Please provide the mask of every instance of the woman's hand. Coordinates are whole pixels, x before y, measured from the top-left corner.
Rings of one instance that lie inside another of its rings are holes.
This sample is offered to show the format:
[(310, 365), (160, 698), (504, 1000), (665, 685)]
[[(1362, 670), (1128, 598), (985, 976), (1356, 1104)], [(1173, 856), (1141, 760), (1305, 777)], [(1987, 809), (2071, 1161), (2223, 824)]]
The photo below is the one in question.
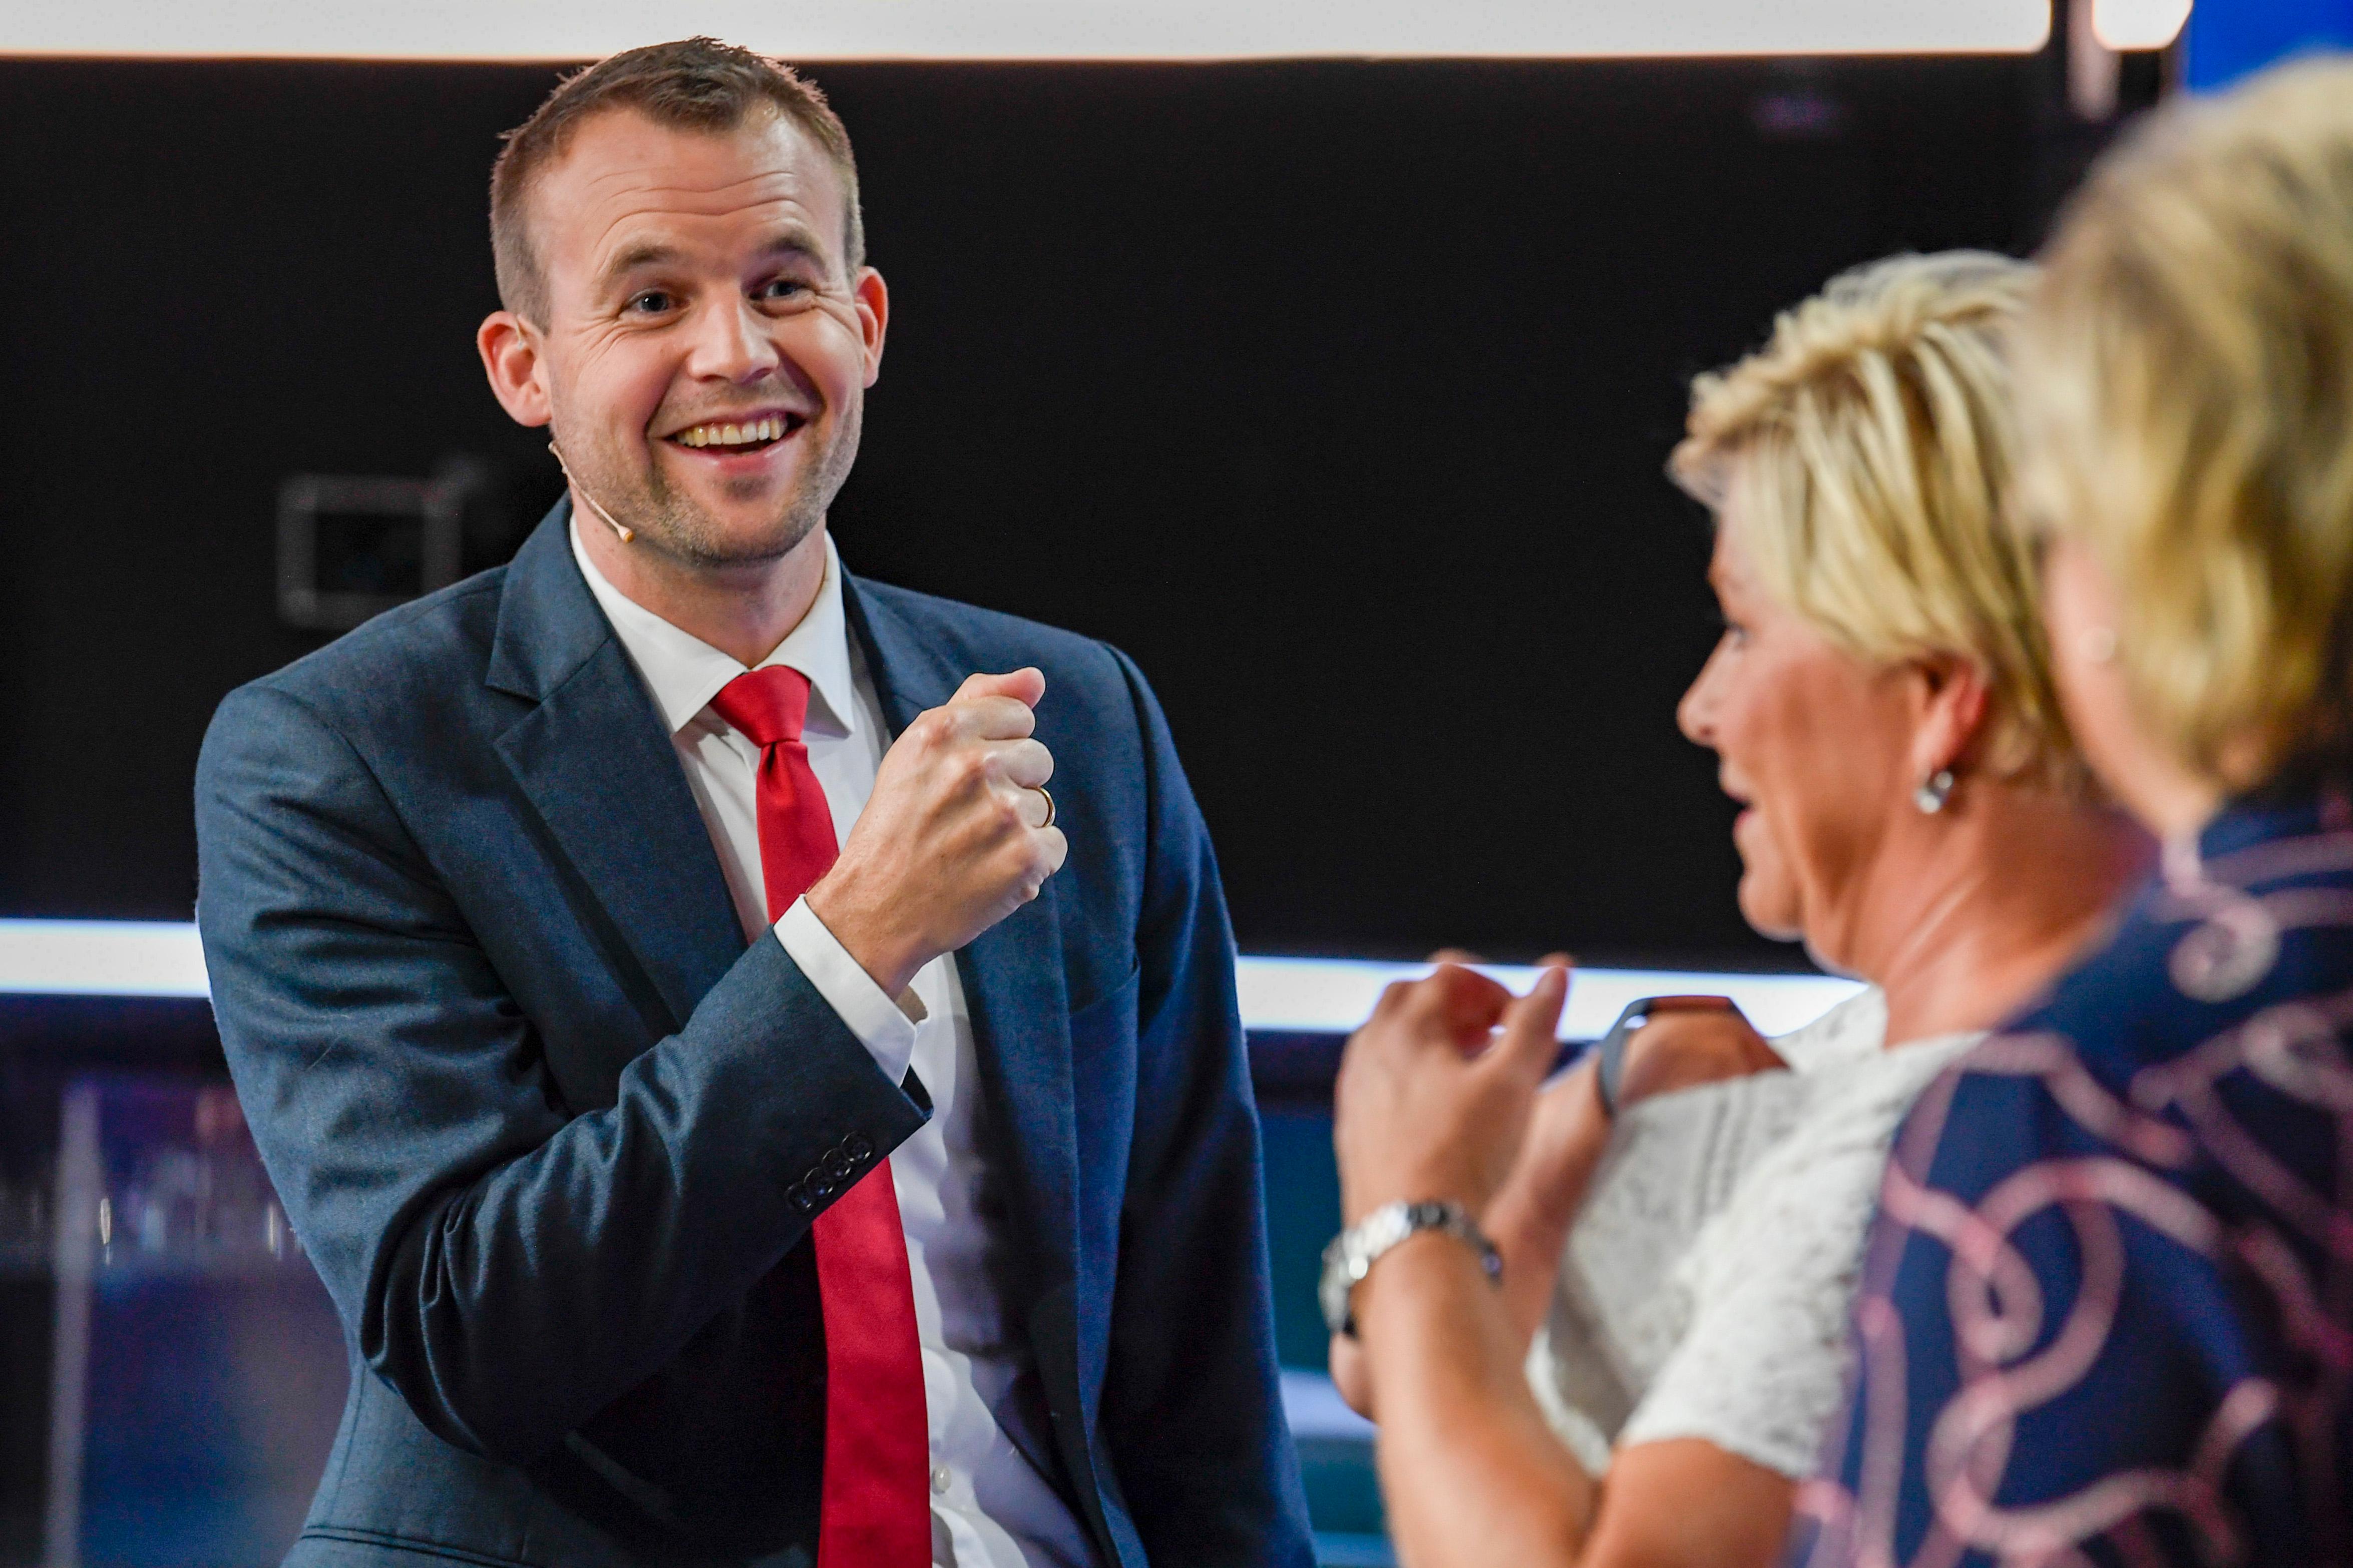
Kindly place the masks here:
[(1447, 963), (1421, 981), (1392, 984), (1369, 1020), (1348, 1042), (1335, 1088), (1335, 1146), (1341, 1179), (1344, 1219), (1350, 1226), (1388, 1202), (1451, 1200), (1476, 1215), (1484, 1213), (1519, 1152), (1536, 1090), (1558, 1054), (1556, 1029), (1568, 983), (1566, 967), (1548, 967), (1524, 998), (1467, 968)]
[[(1491, 1038), (1491, 1026), (1514, 1000), (1508, 992), (1465, 967), (1477, 961), (1474, 955), (1453, 948), (1434, 952), (1430, 962), (1463, 978), (1443, 983), (1461, 989), (1453, 1006), (1459, 1008), (1460, 1031), (1450, 1029), (1447, 1049), (1457, 1062), (1466, 1049), (1474, 1049)], [(1332, 1335), (1326, 1362), (1331, 1377), (1345, 1403), (1370, 1419), (1376, 1415), (1369, 1368), (1360, 1343), (1346, 1335)], [(1377, 1022), (1388, 1028), (1396, 1023), (1393, 1016), (1384, 1020), (1393, 1003), (1401, 1007), (1409, 999), (1402, 994), (1416, 988), (1398, 985), (1392, 989), (1364, 1032), (1369, 1032)], [(1347, 1112), (1340, 1108), (1354, 1097), (1335, 1086), (1335, 1145), (1341, 1137), (1336, 1122), (1345, 1118), (1354, 1128), (1362, 1124), (1360, 1119), (1371, 1112)], [(1494, 1237), (1505, 1259), (1505, 1276), (1507, 1283), (1520, 1263), (1511, 1245), (1501, 1237)], [(1549, 1141), (1550, 1133), (1541, 1125), (1546, 1112), (1541, 1108), (1527, 1142), (1531, 1145)], [(1349, 1223), (1388, 1199), (1381, 1198), (1358, 1206), (1345, 1206)], [(1535, 1259), (1525, 1265), (1543, 1280), (1549, 1281), (1551, 1266), (1548, 1260)], [(1544, 959), (1542, 967), (1566, 969), (1569, 962), (1565, 954), (1556, 954)], [(1458, 1199), (1485, 1224), (1485, 1215), (1466, 1199)], [(1361, 1059), (1358, 1047), (1353, 1040), (1347, 1060)], [(1513, 1168), (1517, 1180), (1517, 1167), (1530, 1163), (1525, 1152)], [(1549, 1093), (1534, 1097), (1538, 1107), (1554, 1097)], [(1556, 1047), (1546, 1046), (1547, 1061)], [(1346, 1059), (1343, 1062), (1343, 1080), (1346, 1075)], [(1557, 1017), (1557, 1002), (1554, 1004), (1553, 1016)], [(1432, 1186), (1430, 1193), (1440, 1193), (1442, 1189)], [(1430, 1178), (1444, 1181), (1443, 1175)]]
[(1479, 1222), (1504, 1258), (1503, 1284), (1509, 1317), (1524, 1342), (1533, 1337), (1546, 1314), (1568, 1234), (1609, 1142), (1611, 1121), (1598, 1095), (1594, 1060), (1588, 1058), (1542, 1088), (1535, 1098), (1518, 1158)]
[(1630, 1038), (1620, 1086), (1620, 1106), (1630, 1107), (1640, 1100), (1710, 1082), (1787, 1068), (1788, 1065), (1746, 1019), (1736, 1012), (1659, 1012)]

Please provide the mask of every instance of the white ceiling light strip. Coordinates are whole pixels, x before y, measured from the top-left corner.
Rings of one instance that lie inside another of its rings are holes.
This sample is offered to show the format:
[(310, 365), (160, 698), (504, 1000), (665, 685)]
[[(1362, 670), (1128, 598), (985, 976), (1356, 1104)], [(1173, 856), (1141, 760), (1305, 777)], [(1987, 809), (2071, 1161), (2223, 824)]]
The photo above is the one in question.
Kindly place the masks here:
[(2049, 33), (2049, 0), (706, 0), (650, 9), (634, 0), (80, 0), (0, 6), (0, 55), (583, 60), (666, 37), (704, 32), (795, 59), (1130, 60), (1351, 56), (1553, 58), (2033, 52)]
[[(1811, 1021), (1859, 989), (1855, 982), (1824, 976), (1592, 968), (1577, 970), (1559, 1030), (1564, 1039), (1599, 1038), (1630, 1001), (1651, 995), (1699, 994), (1730, 995), (1762, 1033), (1777, 1036)], [(1428, 964), (1384, 963), (1353, 960), (1244, 957), (1237, 963), (1240, 1007), (1246, 1026), (1260, 1030), (1339, 1033), (1352, 1030), (1367, 1017), (1388, 984), (1428, 973)], [(1518, 994), (1533, 984), (1537, 971), (1528, 967), (1482, 965), (1482, 970)]]
[(2192, 9), (2190, 0), (2093, 0), (2091, 13), (2094, 34), (2103, 47), (2116, 52), (2156, 50), (2169, 47), (2180, 34)]
[(209, 994), (204, 959), (194, 924), (175, 922), (0, 920), (0, 994), (144, 997), (204, 997)]
[[(195, 926), (187, 923), (0, 920), (0, 994), (202, 998), (209, 995), (203, 956)], [(1816, 975), (1724, 973), (1588, 968), (1577, 973), (1561, 1030), (1564, 1038), (1592, 1038), (1605, 1031), (1628, 1002), (1645, 995), (1694, 993), (1729, 994), (1765, 1034), (1779, 1034), (1810, 1021), (1857, 989), (1853, 982)], [(1368, 1016), (1386, 984), (1428, 973), (1428, 966), (1348, 960), (1242, 957), (1238, 962), (1238, 985), (1244, 1024), (1251, 1029), (1335, 1033), (1351, 1031)], [(1534, 983), (1534, 969), (1488, 965), (1486, 971), (1517, 992)]]

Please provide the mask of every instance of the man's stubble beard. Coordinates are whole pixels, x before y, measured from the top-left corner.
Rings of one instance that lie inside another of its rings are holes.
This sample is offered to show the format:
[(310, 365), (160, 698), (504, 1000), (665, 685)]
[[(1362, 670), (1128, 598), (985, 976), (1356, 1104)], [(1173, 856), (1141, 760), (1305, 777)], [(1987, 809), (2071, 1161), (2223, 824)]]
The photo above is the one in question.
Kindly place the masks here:
[[(586, 461), (573, 460), (574, 444), (553, 430), (582, 489), (637, 534), (632, 546), (651, 549), (691, 568), (705, 570), (757, 564), (784, 558), (806, 541), (823, 522), (857, 456), (862, 427), (862, 405), (855, 400), (843, 408), (825, 450), (800, 468), (798, 479), (784, 495), (774, 524), (753, 537), (733, 536), (691, 498), (671, 486), (649, 452), (644, 470), (636, 474), (602, 441), (583, 441)], [(818, 426), (807, 425), (789, 439), (810, 439)]]

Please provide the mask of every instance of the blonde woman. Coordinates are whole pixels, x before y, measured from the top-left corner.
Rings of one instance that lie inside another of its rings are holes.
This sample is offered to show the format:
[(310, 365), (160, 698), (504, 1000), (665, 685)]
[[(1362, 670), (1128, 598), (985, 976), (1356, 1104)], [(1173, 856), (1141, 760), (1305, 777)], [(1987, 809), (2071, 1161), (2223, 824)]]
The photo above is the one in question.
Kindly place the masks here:
[(2346, 1564), (2353, 1555), (2353, 65), (2292, 67), (2218, 103), (2168, 110), (2096, 172), (2061, 227), (2021, 351), (2021, 404), (2031, 438), (2021, 488), (2025, 519), (2049, 541), (2047, 615), (2064, 703), (2093, 767), (2167, 843), (2164, 879), (2137, 902), (2109, 946), (1923, 1100), (1901, 1137), (1859, 1317), (1866, 1373), (1836, 1466), (1810, 1497), (1820, 1563)]
[[(2144, 840), (2089, 796), (2057, 710), (2034, 602), (2032, 561), (2000, 521), (2013, 442), (2000, 337), (2027, 298), (2031, 269), (1994, 256), (1901, 258), (1848, 275), (1781, 320), (1766, 349), (1698, 384), (1674, 475), (1717, 511), (1713, 581), (1726, 630), (1680, 707), (1684, 732), (1719, 755), (1722, 786), (1737, 800), (1743, 914), (1875, 989), (1773, 1049), (1682, 1020), (1639, 1036), (1612, 1118), (1588, 1068), (1539, 1094), (1566, 973), (1516, 1000), (1461, 967), (1393, 991), (1348, 1048), (1338, 1094), (1336, 1136), (1346, 1216), (1365, 1268), (1348, 1300), (1357, 1337), (1335, 1342), (1335, 1376), (1380, 1423), (1379, 1466), (1400, 1557), (1409, 1565), (1766, 1564), (1783, 1550), (1797, 1481), (1810, 1471), (1844, 1388), (1846, 1316), (1890, 1132), (1920, 1088), (2097, 935), (2111, 900), (2142, 861)], [(1502, 1258), (1500, 1290), (1482, 1268), (1482, 1226)]]

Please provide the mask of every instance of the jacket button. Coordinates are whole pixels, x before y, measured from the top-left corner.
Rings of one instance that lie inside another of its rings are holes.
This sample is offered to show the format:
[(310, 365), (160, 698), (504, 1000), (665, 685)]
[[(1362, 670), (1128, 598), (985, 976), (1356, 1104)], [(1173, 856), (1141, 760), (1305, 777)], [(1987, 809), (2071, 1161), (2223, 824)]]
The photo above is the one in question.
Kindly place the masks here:
[(842, 1147), (846, 1153), (854, 1161), (865, 1161), (874, 1154), (874, 1146), (863, 1133), (852, 1133), (843, 1141)]

